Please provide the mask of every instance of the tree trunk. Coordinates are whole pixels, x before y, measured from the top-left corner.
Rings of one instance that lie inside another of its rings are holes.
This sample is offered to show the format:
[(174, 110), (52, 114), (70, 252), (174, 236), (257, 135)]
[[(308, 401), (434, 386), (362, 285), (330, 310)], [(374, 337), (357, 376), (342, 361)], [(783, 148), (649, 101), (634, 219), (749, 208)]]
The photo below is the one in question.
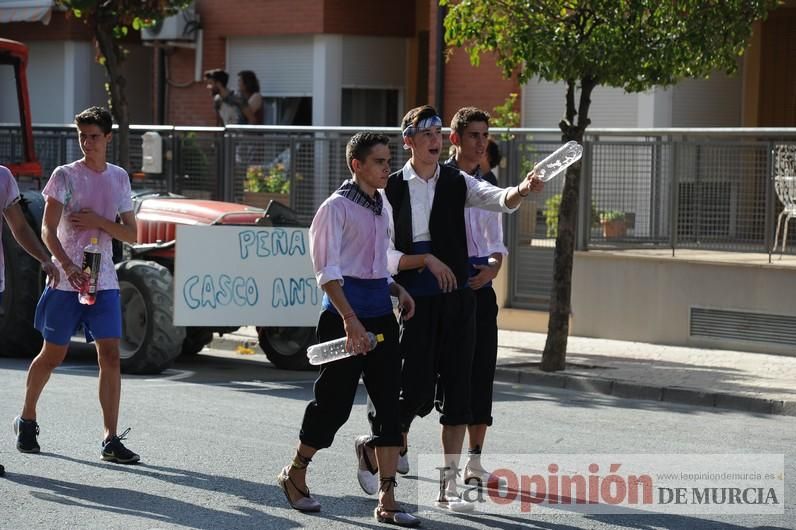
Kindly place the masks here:
[[(567, 169), (560, 205), (558, 220), (558, 228), (554, 256), (554, 273), (549, 312), (548, 332), (541, 365), (542, 371), (557, 371), (565, 369), (567, 344), (571, 309), (571, 282), (577, 222), (581, 167), (581, 161)], [(562, 142), (575, 141), (582, 143), (585, 130), (589, 125), (588, 112), (591, 101), (590, 95), (596, 85), (594, 80), (588, 77), (581, 80), (579, 108), (575, 110), (575, 81), (571, 80), (567, 82), (566, 109), (565, 119), (559, 124), (562, 131)], [(577, 115), (577, 125), (574, 123)]]
[(121, 63), (124, 57), (115, 41), (113, 31), (116, 21), (113, 16), (105, 13), (100, 9), (97, 13), (96, 20), (95, 35), (100, 52), (104, 58), (104, 64), (108, 80), (107, 89), (110, 101), (110, 111), (118, 126), (115, 143), (118, 147), (118, 157), (115, 162), (129, 173), (130, 169), (129, 156), (129, 122), (128, 105), (126, 95), (126, 80), (121, 71)]

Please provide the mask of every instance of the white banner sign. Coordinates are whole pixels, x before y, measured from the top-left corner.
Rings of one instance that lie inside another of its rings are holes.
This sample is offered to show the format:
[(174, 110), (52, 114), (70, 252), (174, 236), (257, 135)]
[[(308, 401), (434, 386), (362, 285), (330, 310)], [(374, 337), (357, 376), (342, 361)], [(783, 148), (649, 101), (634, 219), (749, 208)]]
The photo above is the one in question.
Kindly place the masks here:
[(313, 274), (309, 252), (308, 229), (241, 226), (190, 226), (178, 225), (175, 264), (174, 325), (199, 326), (238, 326), (245, 325), (313, 327), (317, 324), (322, 295)]

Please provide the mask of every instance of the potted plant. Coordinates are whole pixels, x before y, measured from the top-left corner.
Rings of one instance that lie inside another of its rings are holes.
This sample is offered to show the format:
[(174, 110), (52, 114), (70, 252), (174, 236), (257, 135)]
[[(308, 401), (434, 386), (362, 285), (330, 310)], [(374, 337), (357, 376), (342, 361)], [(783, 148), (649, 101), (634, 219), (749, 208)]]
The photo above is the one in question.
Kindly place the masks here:
[(267, 168), (259, 165), (252, 165), (247, 167), (246, 176), (244, 182), (244, 192), (243, 203), (249, 205), (265, 209), (272, 199), (289, 207), (290, 182), (283, 163), (276, 163)]
[(625, 212), (616, 210), (608, 210), (600, 213), (600, 222), (603, 232), (604, 239), (612, 239), (621, 238), (626, 235), (626, 216)]
[[(549, 238), (557, 238), (558, 216), (561, 200), (561, 193), (552, 196), (547, 199), (544, 204), (544, 214), (546, 226), (546, 236)], [(594, 227), (598, 226), (600, 222), (600, 216), (597, 209), (596, 203), (592, 200), (591, 211), (591, 226)]]
[(557, 236), (558, 215), (561, 201), (561, 193), (552, 196), (547, 199), (544, 204), (545, 207), (544, 212), (546, 227), (546, 236), (549, 238), (556, 238)]

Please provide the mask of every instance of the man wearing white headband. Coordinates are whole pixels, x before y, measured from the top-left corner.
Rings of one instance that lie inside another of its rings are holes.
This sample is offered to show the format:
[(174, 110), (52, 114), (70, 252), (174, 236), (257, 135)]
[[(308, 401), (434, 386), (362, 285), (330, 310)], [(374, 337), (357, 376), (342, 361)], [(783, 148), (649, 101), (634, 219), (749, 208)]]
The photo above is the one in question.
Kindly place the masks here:
[[(440, 166), (439, 159), (442, 146), (442, 120), (430, 105), (409, 110), (402, 122), (404, 146), (412, 152), (411, 158), (402, 169), (390, 175), (384, 193), (384, 207), (390, 218), (391, 247), (388, 256), (388, 269), (415, 300), (415, 317), (402, 323), (400, 348), (404, 359), (402, 370), (401, 412), (402, 431), (405, 437), (415, 416), (425, 417), (435, 406), (441, 414), (444, 466), (450, 469), (435, 505), (453, 511), (471, 511), (474, 504), (464, 501), (458, 494), (455, 478), (467, 425), (471, 423), (470, 383), (474, 344), (474, 294), (468, 286), (469, 266), (464, 210), (467, 206), (509, 213), (514, 212), (528, 193), (543, 189), (543, 183), (530, 172), (519, 185), (504, 189), (476, 179), (452, 167)], [(409, 471), (405, 444), (397, 470), (403, 474)]]

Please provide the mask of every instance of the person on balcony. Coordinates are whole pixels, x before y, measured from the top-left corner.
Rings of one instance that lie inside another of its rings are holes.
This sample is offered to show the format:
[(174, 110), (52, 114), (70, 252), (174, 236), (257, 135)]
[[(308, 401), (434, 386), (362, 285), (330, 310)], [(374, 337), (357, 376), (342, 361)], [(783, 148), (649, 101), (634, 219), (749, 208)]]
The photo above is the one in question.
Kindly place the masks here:
[(227, 87), (229, 76), (226, 71), (219, 69), (205, 71), (206, 87), (211, 92), (213, 106), (220, 124), (225, 126), (228, 125), (245, 124), (246, 120), (241, 110), (242, 102), (241, 98)]
[(244, 104), (241, 107), (241, 111), (246, 119), (246, 123), (250, 125), (262, 125), (264, 122), (264, 105), (262, 96), (260, 92), (260, 86), (259, 81), (255, 73), (250, 70), (243, 70), (238, 73), (238, 91), (241, 100)]

